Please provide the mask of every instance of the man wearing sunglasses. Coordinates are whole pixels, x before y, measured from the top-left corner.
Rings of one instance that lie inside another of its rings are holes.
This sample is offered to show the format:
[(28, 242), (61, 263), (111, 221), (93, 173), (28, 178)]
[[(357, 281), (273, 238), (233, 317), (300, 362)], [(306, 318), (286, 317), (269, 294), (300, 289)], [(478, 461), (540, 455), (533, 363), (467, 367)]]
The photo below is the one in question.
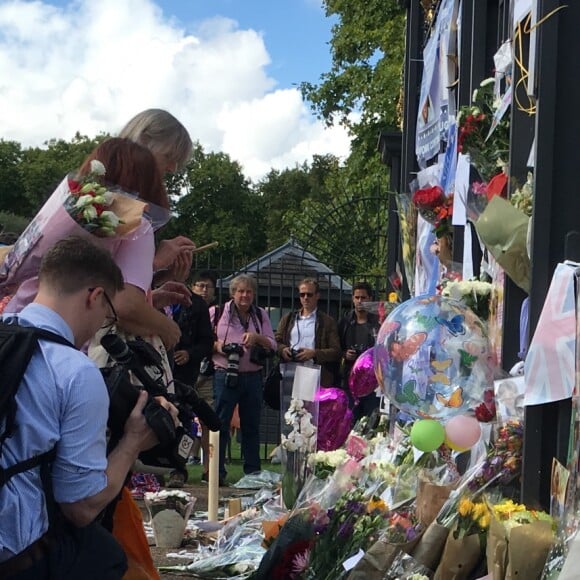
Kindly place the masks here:
[[(142, 412), (147, 400), (147, 393), (142, 393), (125, 425), (124, 437), (108, 456), (106, 435), (109, 401), (106, 384), (95, 364), (78, 349), (100, 329), (107, 319), (114, 320), (116, 315), (111, 302), (123, 287), (122, 274), (109, 253), (81, 237), (71, 237), (60, 241), (45, 254), (40, 268), (38, 293), (34, 301), (16, 315), (5, 315), (4, 322), (40, 328), (60, 336), (63, 343), (40, 338), (15, 396), (15, 427), (11, 436), (5, 439), (0, 450), (0, 467), (7, 468), (51, 451), (53, 456), (14, 475), (0, 489), (0, 578), (23, 579), (52, 578), (68, 579), (85, 578), (122, 578), (127, 566), (125, 554), (111, 534), (95, 521), (100, 512), (119, 494), (128, 473), (139, 454), (158, 443)], [(178, 411), (165, 401), (174, 421)]]
[(294, 362), (306, 364), (317, 364), (321, 366), (321, 386), (332, 386), (336, 384), (338, 367), (341, 351), (336, 320), (328, 315), (318, 310), (317, 304), (320, 297), (319, 283), (314, 278), (305, 278), (298, 285), (301, 308), (297, 311), (286, 314), (280, 321), (276, 334), (279, 355), (284, 362)]

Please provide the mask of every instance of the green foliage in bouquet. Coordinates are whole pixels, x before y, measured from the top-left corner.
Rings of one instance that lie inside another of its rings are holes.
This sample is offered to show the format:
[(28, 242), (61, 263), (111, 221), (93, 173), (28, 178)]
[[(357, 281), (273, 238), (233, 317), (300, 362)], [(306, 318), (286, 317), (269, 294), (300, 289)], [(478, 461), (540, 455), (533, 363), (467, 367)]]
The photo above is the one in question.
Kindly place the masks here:
[(483, 81), (473, 94), (471, 105), (461, 107), (457, 116), (458, 130), (458, 148), (459, 152), (470, 155), (471, 161), (486, 182), (492, 178), (507, 161), (509, 150), (509, 119), (507, 115), (503, 116), (490, 135), (495, 114), (501, 104), (494, 99), (494, 78), (488, 78)]

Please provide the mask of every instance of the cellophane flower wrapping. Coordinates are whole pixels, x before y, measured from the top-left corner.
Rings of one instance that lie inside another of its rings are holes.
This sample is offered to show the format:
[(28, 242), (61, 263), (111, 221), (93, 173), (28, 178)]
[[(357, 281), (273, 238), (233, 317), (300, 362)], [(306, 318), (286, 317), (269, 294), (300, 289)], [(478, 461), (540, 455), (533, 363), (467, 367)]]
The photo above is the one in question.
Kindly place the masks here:
[(128, 196), (120, 191), (110, 191), (111, 205), (107, 211), (112, 212), (115, 208), (116, 216), (124, 223), (120, 223), (112, 230), (108, 230), (107, 235), (100, 235), (100, 231), (91, 220), (87, 221), (77, 212), (75, 207), (77, 196), (70, 191), (69, 177), (66, 177), (56, 189), (26, 228), (5, 258), (0, 267), (0, 295), (4, 296), (15, 293), (23, 282), (37, 277), (43, 255), (58, 241), (70, 235), (77, 235), (88, 239), (111, 252), (124, 236), (141, 235), (141, 223), (146, 203)]
[(314, 524), (316, 539), (311, 549), (307, 571), (305, 577), (318, 580), (336, 580), (346, 577), (348, 573), (342, 565), (345, 560), (359, 551), (368, 549), (378, 538), (388, 524), (388, 507), (380, 497), (378, 487), (366, 487), (362, 485), (343, 494), (332, 508), (322, 511), (318, 514)]
[(384, 578), (394, 562), (401, 552), (410, 554), (422, 535), (424, 527), (418, 519), (413, 508), (402, 508), (390, 512), (388, 525), (379, 538), (366, 552), (348, 575), (348, 580), (371, 580), (375, 578)]

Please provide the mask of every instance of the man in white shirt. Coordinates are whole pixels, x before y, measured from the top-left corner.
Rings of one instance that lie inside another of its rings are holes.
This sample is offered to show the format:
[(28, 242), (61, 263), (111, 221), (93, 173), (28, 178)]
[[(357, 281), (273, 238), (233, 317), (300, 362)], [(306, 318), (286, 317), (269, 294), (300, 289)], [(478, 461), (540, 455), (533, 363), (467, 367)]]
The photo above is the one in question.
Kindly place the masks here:
[(276, 334), (279, 355), (284, 362), (292, 362), (317, 364), (321, 365), (321, 386), (334, 386), (338, 384), (337, 369), (341, 354), (341, 350), (336, 321), (331, 317), (317, 309), (318, 301), (320, 297), (320, 290), (318, 282), (312, 278), (305, 278), (297, 285), (302, 309), (287, 314), (281, 318)]

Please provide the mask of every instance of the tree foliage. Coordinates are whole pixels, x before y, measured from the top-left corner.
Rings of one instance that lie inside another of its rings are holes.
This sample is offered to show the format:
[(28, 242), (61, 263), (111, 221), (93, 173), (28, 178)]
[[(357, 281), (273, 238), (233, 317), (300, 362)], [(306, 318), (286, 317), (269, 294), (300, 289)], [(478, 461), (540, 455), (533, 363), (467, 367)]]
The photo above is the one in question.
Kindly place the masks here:
[(330, 44), (332, 56), (332, 66), (330, 71), (322, 75), (320, 84), (301, 83), (302, 93), (311, 103), (318, 116), (330, 124), (337, 120), (349, 127), (356, 137), (363, 138), (370, 128), (376, 134), (380, 129), (395, 128), (397, 124), (397, 106), (401, 84), (401, 76), (404, 54), (404, 10), (399, 0), (368, 0), (364, 2), (354, 2), (350, 0), (324, 0), (327, 17), (337, 18), (337, 22), (333, 26)]
[(200, 245), (215, 241), (219, 242), (220, 253), (224, 253), (240, 262), (257, 257), (266, 251), (266, 237), (263, 213), (258, 194), (253, 191), (239, 164), (223, 153), (206, 153), (198, 143), (194, 148), (192, 159), (186, 168), (186, 191), (172, 195), (173, 201), (172, 206), (175, 216), (163, 233), (163, 237), (171, 237), (175, 235), (184, 235), (190, 237)]

